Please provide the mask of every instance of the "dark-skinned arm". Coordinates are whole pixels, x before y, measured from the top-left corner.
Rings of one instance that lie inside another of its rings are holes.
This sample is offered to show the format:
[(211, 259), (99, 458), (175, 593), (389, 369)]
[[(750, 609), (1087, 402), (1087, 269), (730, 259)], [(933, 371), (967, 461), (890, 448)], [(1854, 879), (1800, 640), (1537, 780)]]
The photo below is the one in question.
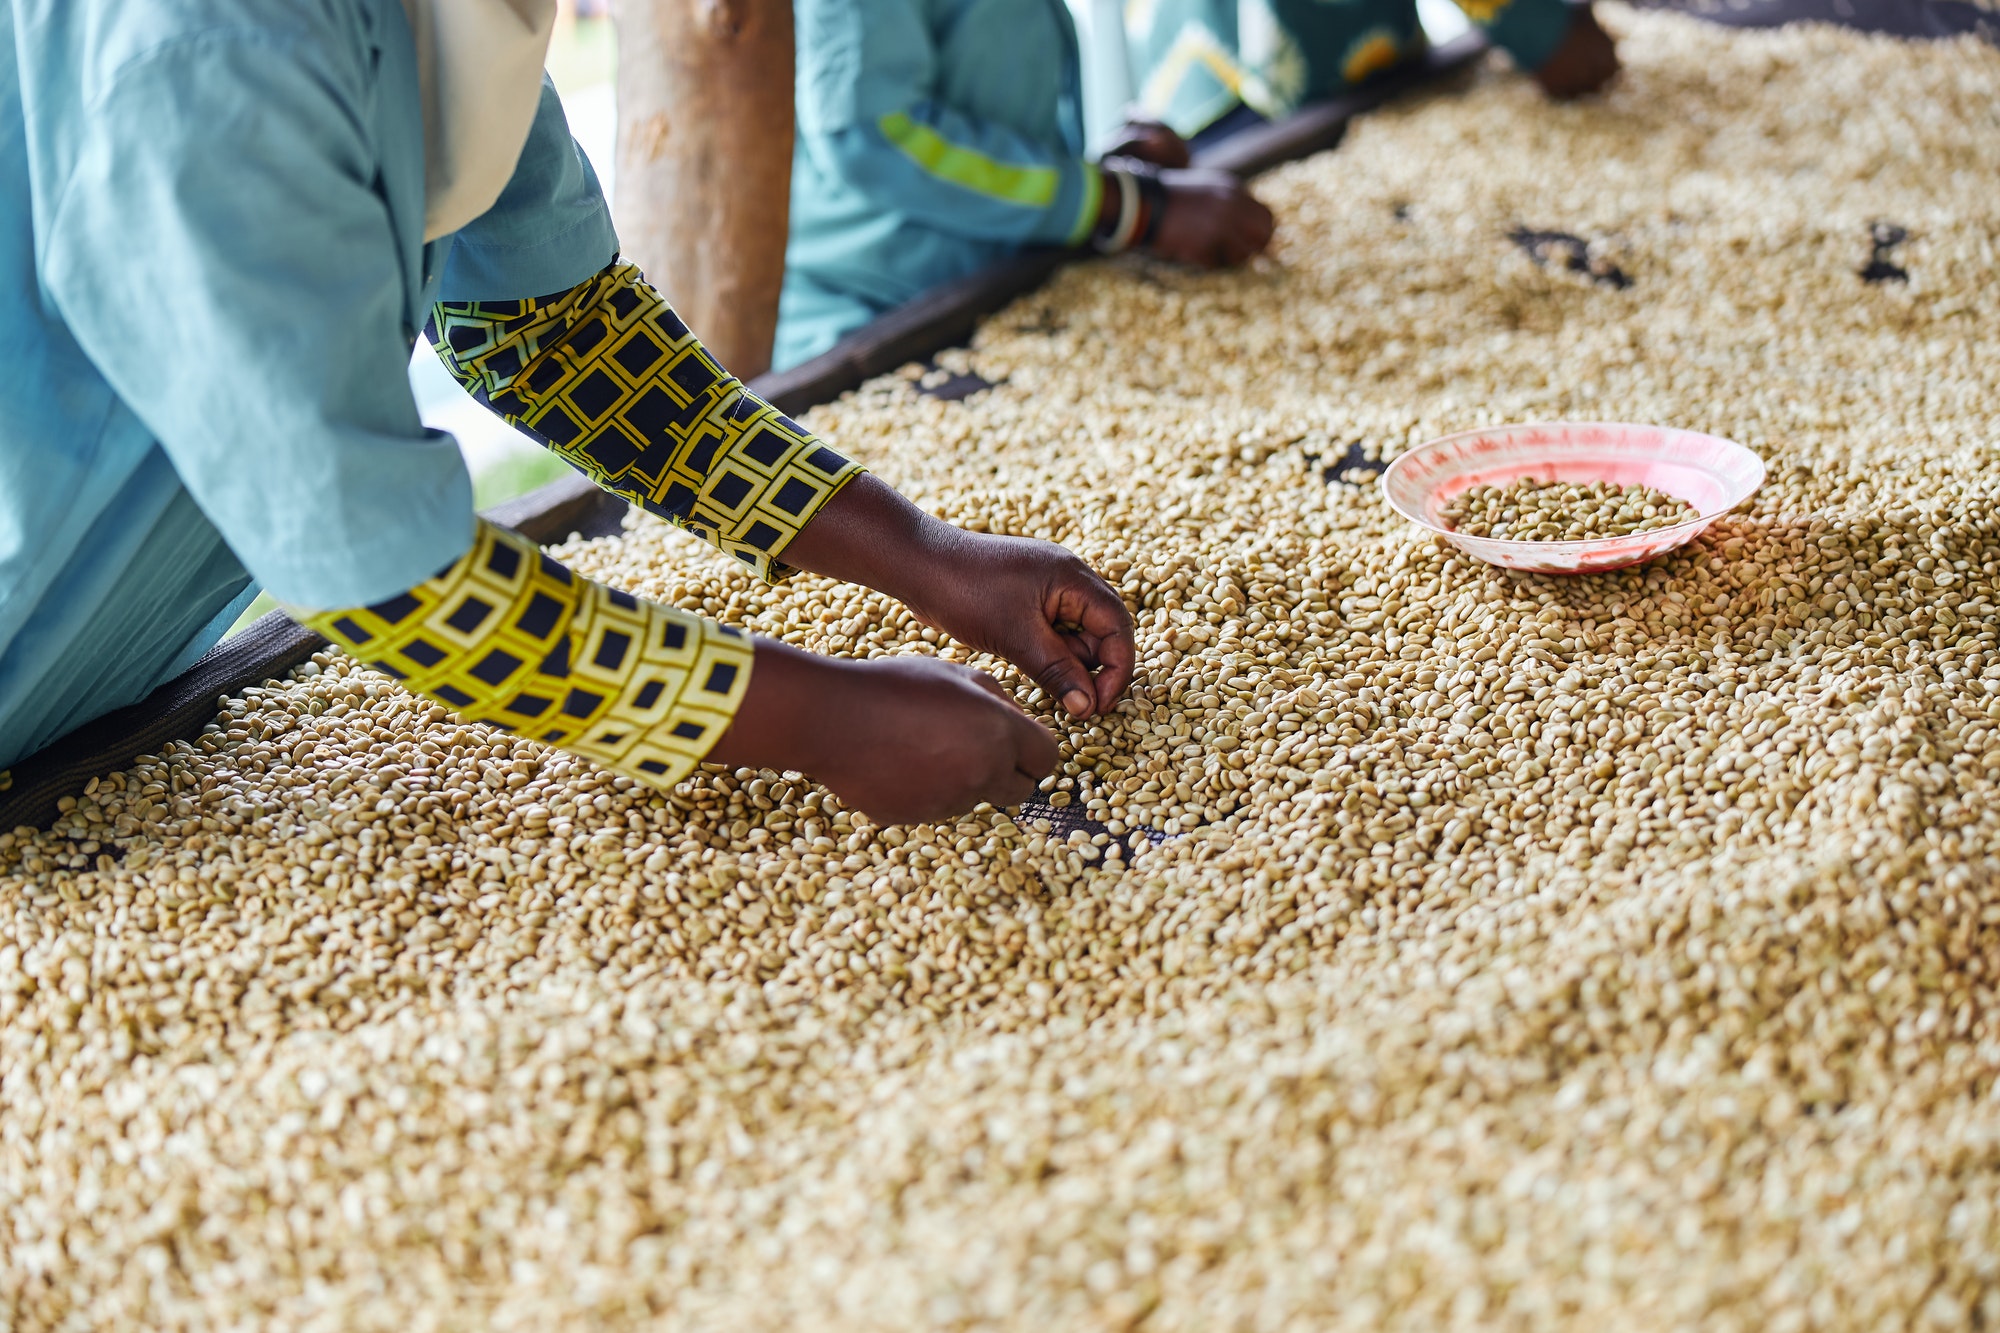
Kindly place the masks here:
[(361, 661), (465, 718), (572, 752), (656, 787), (672, 787), (702, 761), (806, 772), (878, 822), (907, 822), (954, 816), (982, 802), (1011, 806), (1026, 798), (1057, 759), (1054, 739), (982, 672), (919, 655), (859, 662), (822, 658), (588, 581), (547, 556), (525, 537), (481, 521), (471, 550), (430, 580), (371, 606), (287, 610)]
[(965, 532), (924, 513), (840, 452), (765, 403), (712, 361), (661, 296), (632, 265), (616, 261), (589, 283), (557, 296), (512, 302), (438, 305), (429, 329), (434, 347), (471, 394), (607, 488), (681, 526), (773, 581), (799, 568), (877, 589), (904, 601), (923, 621), (974, 648), (1014, 662), (1074, 717), (1107, 711), (1132, 678), (1132, 621), (1115, 592), (1073, 554), (1048, 542)]

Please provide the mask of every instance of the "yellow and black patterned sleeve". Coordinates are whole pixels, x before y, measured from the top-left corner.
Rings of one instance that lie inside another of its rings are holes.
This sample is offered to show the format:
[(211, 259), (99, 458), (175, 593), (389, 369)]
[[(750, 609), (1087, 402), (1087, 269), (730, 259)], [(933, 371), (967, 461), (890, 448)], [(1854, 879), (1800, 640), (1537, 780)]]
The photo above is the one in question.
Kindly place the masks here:
[(520, 535), (481, 520), (473, 550), (433, 579), (372, 606), (320, 611), (286, 608), (297, 619), (358, 659), (470, 719), (560, 747), (651, 784), (667, 788), (686, 776), (728, 728), (752, 674), (753, 643), (743, 632), (579, 578)]
[(634, 264), (616, 261), (587, 283), (552, 297), (501, 302), (438, 304), (427, 332), (440, 357), (470, 394), (604, 487), (683, 527), (773, 582), (794, 571), (778, 559), (793, 538), (847, 481), (864, 470), (753, 394), (716, 364)]

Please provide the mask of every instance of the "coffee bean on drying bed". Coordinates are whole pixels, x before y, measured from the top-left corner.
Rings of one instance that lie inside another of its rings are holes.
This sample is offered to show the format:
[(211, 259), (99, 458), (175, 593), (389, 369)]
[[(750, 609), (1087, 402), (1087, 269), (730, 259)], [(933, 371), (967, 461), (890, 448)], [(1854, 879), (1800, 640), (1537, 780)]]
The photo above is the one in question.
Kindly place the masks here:
[[(877, 829), (795, 773), (707, 770), (670, 795), (452, 716), (331, 654), (231, 699), (207, 735), (103, 778), (49, 830), (0, 833), (0, 1324), (10, 1328), (945, 1329), (1871, 1329), (2000, 1327), (2000, 1168), (1992, 1148), (2000, 1070), (2000, 356), (1998, 58), (1972, 43), (1899, 44), (1820, 26), (1749, 33), (1602, 5), (1628, 66), (1602, 98), (1558, 108), (1497, 61), (1456, 92), (1361, 119), (1338, 151), (1263, 177), (1279, 240), (1252, 271), (1139, 280), (1124, 260), (1069, 269), (937, 365), (996, 387), (950, 403), (891, 375), (811, 414), (811, 423), (931, 509), (968, 525), (1071, 542), (1130, 600), (1140, 632), (1138, 680), (1112, 717), (1071, 724), (1017, 674), (939, 637), (891, 600), (808, 576), (768, 588), (654, 519), (557, 551), (576, 570), (821, 652), (945, 654), (991, 667), (1062, 739), (1041, 820), (984, 810), (947, 824)], [(1738, 439), (1770, 464), (1768, 484), (1688, 546), (1633, 570), (1568, 578), (1499, 572), (1320, 473), (1356, 441), (1373, 463), (1461, 429), (1561, 419), (1660, 422)], [(1502, 237), (1525, 216), (1620, 240), (1629, 291), (1513, 260)], [(1909, 283), (1859, 283), (1857, 241), (1882, 217), (1911, 223)]]

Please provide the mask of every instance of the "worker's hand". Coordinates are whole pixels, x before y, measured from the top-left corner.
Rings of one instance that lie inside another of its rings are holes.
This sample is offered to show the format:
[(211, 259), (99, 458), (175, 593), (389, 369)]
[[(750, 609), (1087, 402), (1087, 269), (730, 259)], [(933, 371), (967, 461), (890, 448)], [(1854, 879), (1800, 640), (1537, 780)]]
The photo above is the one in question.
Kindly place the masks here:
[(1620, 69), (1614, 41), (1602, 28), (1588, 4), (1573, 9), (1567, 34), (1555, 53), (1533, 76), (1550, 97), (1563, 101), (1598, 92)]
[(989, 675), (966, 666), (915, 655), (859, 661), (818, 657), (760, 638), (749, 685), (731, 729), (708, 756), (713, 763), (803, 771), (874, 821), (886, 824), (932, 821), (960, 815), (983, 802), (1005, 807), (1025, 801), (1058, 760), (1058, 749), (1048, 730), (1024, 713)]
[(975, 649), (1003, 657), (1018, 667), (1077, 719), (1110, 710), (1131, 679), (1135, 655), (1133, 621), (1118, 594), (1073, 553), (1046, 541), (966, 532), (924, 513), (871, 474), (854, 478), (826, 504), (782, 554), (786, 563), (867, 586), (899, 598), (926, 623)]
[(1081, 559), (1060, 545), (1029, 538), (976, 533), (946, 527), (942, 538), (948, 547), (930, 562), (921, 588), (914, 588), (903, 598), (917, 617), (977, 650), (1002, 657), (1016, 665), (1073, 718), (1082, 719), (1111, 710), (1132, 678), (1135, 656), (1132, 616), (1116, 592)]
[(829, 751), (809, 772), (847, 802), (880, 823), (908, 823), (955, 817), (983, 802), (1007, 808), (1025, 801), (1058, 761), (1057, 744), (1047, 729), (1023, 712), (991, 676), (969, 667), (916, 655), (845, 663), (847, 686), (825, 701)]
[(1218, 170), (1164, 170), (1159, 174), (1166, 191), (1166, 203), (1149, 250), (1158, 257), (1203, 268), (1241, 265), (1268, 246), (1274, 230), (1273, 214), (1231, 173)]
[(1131, 158), (1163, 168), (1172, 169), (1187, 168), (1191, 160), (1189, 145), (1181, 136), (1160, 121), (1144, 116), (1132, 116), (1123, 123), (1101, 156), (1107, 163), (1116, 158)]

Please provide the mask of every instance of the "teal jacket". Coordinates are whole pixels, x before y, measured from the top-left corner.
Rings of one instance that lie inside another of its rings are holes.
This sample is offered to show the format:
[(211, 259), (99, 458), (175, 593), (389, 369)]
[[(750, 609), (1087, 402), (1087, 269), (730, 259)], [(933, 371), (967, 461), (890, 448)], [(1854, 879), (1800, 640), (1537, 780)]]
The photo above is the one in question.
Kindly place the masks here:
[[(1303, 103), (1334, 97), (1390, 66), (1421, 53), (1425, 41), (1414, 0), (1134, 0), (1126, 8), (1129, 45), (1140, 87), (1139, 104), (1184, 135), (1192, 136), (1243, 104), (1271, 120), (1287, 115)], [(1568, 0), (1456, 0), (1469, 19), (1524, 69), (1535, 71), (1552, 56), (1567, 31), (1571, 10)]]
[(469, 549), (475, 527), (469, 480), (454, 441), (421, 425), (406, 374), (411, 348), (434, 300), (498, 300), (565, 291), (608, 264), (617, 244), (598, 186), (546, 84), (529, 147), (497, 206), (457, 236), (425, 245), (423, 135), (414, 49), (400, 0), (0, 0), (0, 446), (0, 768), (88, 718), (138, 698), (216, 641), (256, 583), (294, 605), (345, 606), (381, 600), (428, 578)]
[(1088, 235), (1100, 208), (1100, 177), (1084, 156), (1079, 58), (1074, 27), (1063, 0), (797, 0), (796, 139), (786, 280), (775, 363), (783, 368), (825, 350), (842, 334), (899, 303), (1033, 243), (1078, 244)]

